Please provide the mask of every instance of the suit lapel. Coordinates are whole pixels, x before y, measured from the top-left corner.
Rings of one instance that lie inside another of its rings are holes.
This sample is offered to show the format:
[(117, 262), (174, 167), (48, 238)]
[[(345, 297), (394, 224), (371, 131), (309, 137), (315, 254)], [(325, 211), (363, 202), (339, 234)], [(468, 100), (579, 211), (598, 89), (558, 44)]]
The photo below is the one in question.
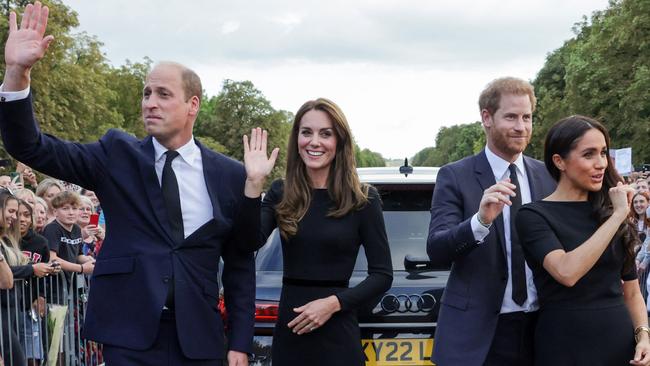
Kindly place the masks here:
[(199, 146), (201, 153), (204, 176), (206, 185), (213, 209), (213, 218), (218, 221), (222, 217), (222, 213), (219, 204), (217, 192), (220, 192), (222, 174), (219, 174), (219, 162), (213, 153), (205, 147), (197, 140), (195, 139), (197, 146)]
[(524, 164), (526, 169), (531, 195), (531, 202), (533, 202), (545, 198), (542, 189), (542, 180), (537, 170), (533, 169), (533, 165), (529, 163), (530, 158), (524, 155)]
[(141, 141), (140, 149), (145, 158), (138, 159), (140, 167), (139, 171), (143, 182), (144, 187), (152, 207), (153, 214), (171, 244), (173, 245), (173, 240), (171, 234), (167, 216), (167, 212), (162, 195), (162, 193), (155, 169), (155, 156), (152, 138), (149, 136)]
[[(475, 156), (475, 170), (476, 176), (482, 189), (481, 191), (481, 195), (478, 197), (479, 202), (482, 197), (482, 192), (484, 191), (496, 183), (495, 177), (491, 167), (483, 150)], [(497, 216), (494, 222), (499, 243), (501, 247), (504, 258), (507, 258), (506, 246), (504, 230), (504, 224), (503, 215), (501, 214)]]

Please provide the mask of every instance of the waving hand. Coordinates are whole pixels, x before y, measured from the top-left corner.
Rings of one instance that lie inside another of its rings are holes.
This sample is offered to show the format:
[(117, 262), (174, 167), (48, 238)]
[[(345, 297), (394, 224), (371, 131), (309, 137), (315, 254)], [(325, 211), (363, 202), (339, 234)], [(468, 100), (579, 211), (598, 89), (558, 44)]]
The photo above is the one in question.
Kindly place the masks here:
[(19, 29), (17, 25), (17, 15), (13, 12), (10, 13), (9, 22), (9, 35), (5, 47), (5, 55), (6, 71), (4, 85), (4, 91), (15, 91), (25, 89), (29, 84), (29, 72), (32, 66), (45, 55), (47, 49), (54, 38), (50, 35), (44, 36), (47, 25), (49, 10), (47, 6), (43, 6), (38, 0), (33, 4), (26, 5)]
[(258, 197), (261, 193), (265, 179), (271, 172), (275, 164), (279, 152), (279, 148), (274, 148), (269, 156), (267, 156), (267, 145), (268, 135), (267, 131), (260, 128), (255, 128), (251, 130), (250, 142), (247, 135), (243, 135), (244, 155), (244, 163), (247, 175), (247, 179), (245, 189), (245, 195), (252, 198)]

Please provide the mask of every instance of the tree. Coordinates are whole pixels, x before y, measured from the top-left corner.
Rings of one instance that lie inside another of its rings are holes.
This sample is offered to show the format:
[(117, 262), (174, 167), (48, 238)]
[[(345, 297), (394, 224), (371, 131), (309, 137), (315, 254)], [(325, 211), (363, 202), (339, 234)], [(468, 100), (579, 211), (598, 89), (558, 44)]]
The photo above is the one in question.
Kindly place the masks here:
[[(646, 143), (650, 128), (650, 42), (650, 2), (642, 0), (613, 0), (606, 10), (594, 12), (589, 22), (586, 17), (574, 27), (575, 37), (549, 55), (545, 64), (534, 82), (539, 101), (535, 119), (536, 123), (535, 140), (539, 140), (556, 120), (576, 113), (599, 119), (609, 130), (612, 138), (612, 147), (632, 146), (634, 162), (638, 164), (650, 160), (650, 145)], [(535, 156), (541, 157), (541, 144), (537, 144), (533, 151)]]
[[(48, 33), (54, 35), (55, 41), (51, 44), (46, 56), (33, 68), (31, 88), (34, 95), (34, 111), (42, 129), (65, 139), (87, 141), (95, 139), (103, 134), (107, 126), (121, 125), (122, 116), (111, 107), (111, 101), (116, 97), (115, 93), (110, 87), (110, 75), (111, 69), (100, 49), (102, 45), (98, 40), (83, 33), (75, 35), (71, 33), (72, 29), (78, 26), (77, 14), (58, 0), (44, 1), (51, 9), (51, 15), (48, 24)], [(6, 1), (2, 6), (6, 15), (12, 7), (24, 8), (25, 1)], [(0, 35), (4, 41), (8, 33), (8, 23), (5, 16), (0, 22)]]
[[(79, 24), (77, 14), (60, 0), (43, 0), (50, 9), (47, 33), (55, 38), (44, 58), (38, 62), (32, 71), (31, 91), (34, 95), (34, 112), (42, 130), (68, 140), (87, 142), (96, 140), (111, 128), (119, 128), (138, 137), (145, 136), (141, 115), (141, 96), (146, 76), (152, 64), (152, 60), (145, 57), (142, 62), (126, 61), (125, 65), (112, 67), (101, 50), (102, 44), (96, 37), (72, 32)], [(269, 151), (274, 147), (280, 147), (281, 151), (271, 178), (277, 178), (284, 174), (286, 162), (286, 148), (293, 118), (292, 113), (281, 110), (275, 110), (261, 92), (249, 81), (224, 80), (222, 91), (216, 96), (211, 97), (204, 95), (194, 131), (196, 137), (207, 147), (243, 161), (242, 135), (250, 133), (251, 128), (259, 126), (269, 131)], [(0, 38), (6, 41), (8, 33), (8, 13), (15, 8), (20, 15), (29, 0), (5, 0), (0, 6), (5, 16), (0, 18)], [(383, 165), (383, 158), (378, 154), (365, 149), (360, 151), (360, 159), (373, 166)], [(0, 53), (0, 62), (4, 63), (4, 53)], [(6, 156), (6, 152), (0, 150), (0, 157)]]
[(434, 147), (428, 147), (420, 151), (411, 160), (413, 166), (441, 166), (454, 161), (459, 160), (467, 156), (473, 155), (480, 151), (485, 145), (486, 141), (484, 132), (480, 122), (474, 122), (476, 123), (456, 125), (449, 127), (442, 127), (437, 134)]
[(224, 153), (243, 162), (243, 151), (242, 138), (243, 134), (250, 135), (251, 128), (260, 127), (269, 131), (269, 151), (275, 147), (280, 147), (280, 153), (271, 177), (276, 178), (284, 174), (286, 163), (286, 148), (292, 124), (293, 115), (289, 111), (275, 110), (261, 92), (249, 81), (241, 81), (225, 80), (221, 92), (203, 103), (195, 127), (196, 136), (208, 137), (222, 146)]
[(142, 92), (144, 88), (144, 83), (153, 61), (146, 57), (142, 63), (133, 63), (127, 59), (126, 64), (111, 70), (110, 79), (110, 88), (116, 92), (115, 96), (111, 101), (111, 106), (122, 118), (120, 125), (114, 126), (129, 132), (139, 137), (144, 137), (146, 133), (143, 125), (141, 113), (141, 106)]
[(357, 167), (385, 167), (386, 165), (385, 159), (383, 157), (380, 153), (374, 152), (368, 149), (361, 149), (355, 142), (354, 146), (355, 158)]

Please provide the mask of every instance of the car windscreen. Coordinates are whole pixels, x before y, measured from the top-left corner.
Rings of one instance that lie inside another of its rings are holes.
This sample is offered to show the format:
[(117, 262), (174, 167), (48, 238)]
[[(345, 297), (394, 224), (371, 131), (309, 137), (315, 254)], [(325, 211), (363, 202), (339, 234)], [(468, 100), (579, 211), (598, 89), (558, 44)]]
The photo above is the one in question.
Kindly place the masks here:
[[(433, 188), (433, 184), (395, 184), (393, 185), (375, 185), (382, 198), (384, 220), (391, 252), (392, 262), (394, 270), (404, 270), (404, 259), (407, 254), (415, 257), (426, 258), (426, 243), (430, 218), (429, 210)], [(256, 259), (256, 270), (271, 271), (282, 271), (282, 254), (279, 234), (276, 229), (270, 237), (266, 244), (258, 253)], [(355, 270), (367, 271), (367, 263), (363, 245), (359, 252), (355, 266)]]

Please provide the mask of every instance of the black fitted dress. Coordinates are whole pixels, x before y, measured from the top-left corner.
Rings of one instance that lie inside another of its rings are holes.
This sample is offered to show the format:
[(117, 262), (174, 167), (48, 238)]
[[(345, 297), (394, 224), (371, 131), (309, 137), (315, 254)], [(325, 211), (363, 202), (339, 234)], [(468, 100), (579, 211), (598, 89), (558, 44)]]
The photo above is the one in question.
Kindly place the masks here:
[[(384, 224), (380, 200), (376, 190), (371, 187), (369, 203), (359, 211), (354, 211), (341, 218), (326, 217), (333, 204), (326, 189), (314, 189), (310, 206), (298, 226), (298, 233), (288, 240), (282, 240), (284, 267), (284, 276), (278, 320), (275, 327), (272, 354), (273, 365), (281, 366), (302, 365), (327, 365), (364, 366), (364, 361), (355, 309), (369, 300), (377, 297), (390, 288), (392, 280), (392, 264)], [(287, 324), (298, 315), (292, 310), (314, 300), (335, 294), (341, 303), (341, 311), (335, 313), (322, 327), (302, 335), (295, 335)], [(275, 206), (282, 200), (283, 181), (274, 181), (262, 204), (262, 236), (265, 240), (276, 226)], [(353, 288), (347, 288), (361, 244), (364, 246), (368, 264), (368, 277)]]
[(543, 267), (543, 260), (548, 253), (557, 249), (571, 251), (591, 237), (599, 226), (589, 202), (565, 202), (539, 201), (523, 206), (519, 211), (516, 220), (516, 225), (526, 258), (532, 269), (540, 303), (540, 311), (535, 336), (535, 364), (539, 366), (562, 365), (609, 366), (628, 365), (634, 354), (635, 343), (633, 333), (634, 327), (628, 310), (624, 302), (621, 281), (636, 280), (635, 270), (627, 271), (623, 270), (624, 250), (621, 240), (615, 237), (593, 267), (572, 287), (566, 287), (555, 280)]

